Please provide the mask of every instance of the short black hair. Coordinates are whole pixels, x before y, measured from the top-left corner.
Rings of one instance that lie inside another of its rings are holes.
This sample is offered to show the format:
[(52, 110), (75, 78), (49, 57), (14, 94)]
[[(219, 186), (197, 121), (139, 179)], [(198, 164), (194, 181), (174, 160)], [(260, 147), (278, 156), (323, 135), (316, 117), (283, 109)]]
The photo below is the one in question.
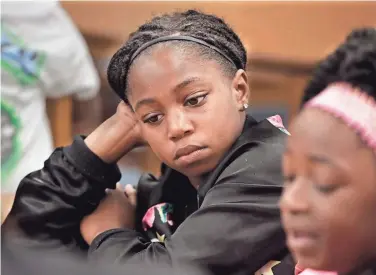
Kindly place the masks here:
[(343, 43), (338, 46), (336, 50), (319, 63), (314, 72), (312, 77), (304, 91), (301, 107), (308, 101), (317, 95), (329, 85), (335, 82), (345, 82), (350, 84), (355, 87), (360, 89), (372, 97), (376, 99), (376, 28), (359, 28), (354, 30), (348, 35)]
[[(220, 64), (224, 64), (228, 67), (223, 69), (227, 71), (231, 68), (236, 71), (234, 64), (240, 64), (241, 69), (246, 69), (247, 57), (245, 48), (237, 34), (233, 31), (231, 27), (224, 22), (224, 20), (214, 15), (207, 14), (194, 10), (189, 10), (184, 12), (176, 12), (155, 17), (148, 22), (140, 26), (137, 31), (130, 34), (129, 38), (121, 48), (115, 53), (110, 62), (108, 67), (107, 74), (108, 81), (113, 90), (127, 103), (127, 77), (131, 64), (130, 60), (132, 55), (139, 47), (148, 42), (157, 38), (175, 34), (188, 36), (199, 39), (217, 48), (235, 62), (231, 63), (218, 53), (211, 49), (201, 51), (212, 54), (211, 58), (220, 62)], [(195, 43), (183, 41), (170, 41), (172, 42), (182, 44), (186, 43), (192, 45)], [(204, 48), (204, 46), (198, 46)]]

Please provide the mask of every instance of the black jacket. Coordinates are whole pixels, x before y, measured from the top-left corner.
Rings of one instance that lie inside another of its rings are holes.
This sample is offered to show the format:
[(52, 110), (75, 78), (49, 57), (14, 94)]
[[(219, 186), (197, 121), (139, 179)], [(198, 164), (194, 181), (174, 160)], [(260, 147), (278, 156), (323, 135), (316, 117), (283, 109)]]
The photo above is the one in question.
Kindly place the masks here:
[[(284, 233), (281, 226), (278, 202), (282, 189), (281, 156), (284, 146), (285, 133), (276, 128), (267, 119), (259, 123), (248, 116), (241, 135), (214, 171), (206, 175), (206, 182), (202, 184), (197, 192), (189, 183), (186, 177), (164, 166), (159, 181), (151, 175), (144, 175), (140, 180), (138, 192), (138, 230), (116, 229), (102, 233), (93, 242), (89, 250), (89, 257), (114, 261), (120, 261), (137, 258), (149, 262), (169, 263), (175, 260), (192, 261), (207, 267), (216, 274), (254, 274), (258, 269), (271, 260), (280, 260), (287, 255)], [(120, 177), (118, 166), (105, 164), (88, 149), (81, 138), (77, 138), (72, 145), (64, 148), (57, 149), (46, 162), (43, 169), (30, 174), (22, 182), (17, 192), (14, 205), (5, 223), (3, 231), (14, 225), (25, 233), (28, 244), (40, 246), (58, 247), (64, 249), (86, 248), (79, 232), (79, 224), (82, 218), (94, 210), (104, 196), (106, 188), (113, 188)], [(293, 272), (293, 262), (286, 265), (277, 265), (274, 274), (287, 274)], [(142, 219), (148, 208), (157, 204), (160, 206), (148, 211), (149, 217), (141, 226)]]
[(142, 262), (133, 262), (125, 265), (121, 264), (105, 263), (100, 262), (87, 264), (86, 260), (70, 253), (64, 253), (51, 250), (45, 250), (25, 249), (25, 247), (11, 242), (4, 242), (4, 239), (1, 243), (1, 270), (2, 274), (11, 275), (89, 275), (169, 275), (210, 275), (206, 270), (182, 263), (178, 263), (172, 266), (170, 264), (146, 265)]

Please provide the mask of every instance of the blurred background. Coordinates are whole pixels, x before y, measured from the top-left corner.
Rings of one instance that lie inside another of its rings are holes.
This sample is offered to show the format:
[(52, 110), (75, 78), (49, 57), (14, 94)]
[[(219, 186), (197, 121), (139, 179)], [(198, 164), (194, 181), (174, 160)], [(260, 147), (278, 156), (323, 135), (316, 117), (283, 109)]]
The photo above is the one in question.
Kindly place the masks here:
[[(60, 97), (46, 97), (46, 110), (55, 147), (70, 144), (75, 133), (79, 132), (87, 134), (96, 126), (114, 113), (119, 99), (111, 90), (106, 80), (106, 70), (110, 57), (138, 26), (155, 15), (176, 10), (196, 9), (222, 16), (240, 36), (248, 51), (249, 65), (247, 69), (250, 75), (251, 95), (250, 107), (255, 116), (260, 119), (270, 115), (280, 114), (287, 124), (297, 112), (302, 91), (317, 61), (331, 51), (355, 27), (376, 25), (376, 2), (277, 2), (197, 1), (193, 2), (127, 1), (62, 1), (60, 4), (82, 37), (98, 74), (100, 83), (98, 93), (83, 100), (76, 100), (74, 96), (67, 94)], [(147, 147), (133, 151), (119, 162), (123, 175), (122, 182), (136, 184), (140, 173), (145, 171), (159, 174), (159, 161)], [(2, 58), (3, 60), (7, 45), (2, 33)], [(2, 72), (2, 99), (4, 96), (4, 76)], [(24, 20), (15, 18), (12, 22), (17, 25), (18, 20)], [(2, 103), (2, 125), (4, 120)], [(2, 158), (4, 153), (2, 136)], [(41, 19), (41, 29), (45, 19)], [(9, 130), (2, 127), (2, 132)], [(2, 8), (2, 24), (4, 14)], [(2, 61), (2, 71), (5, 68)], [(85, 73), (80, 78), (85, 79)], [(71, 70), (68, 66), (65, 70)]]

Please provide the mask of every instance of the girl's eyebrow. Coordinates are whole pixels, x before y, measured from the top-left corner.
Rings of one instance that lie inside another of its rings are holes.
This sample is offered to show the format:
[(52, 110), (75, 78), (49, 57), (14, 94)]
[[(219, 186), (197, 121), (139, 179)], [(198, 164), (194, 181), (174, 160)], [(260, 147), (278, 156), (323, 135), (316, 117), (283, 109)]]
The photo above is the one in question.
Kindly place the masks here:
[[(197, 82), (201, 80), (199, 77), (190, 77), (180, 82), (182, 83), (177, 84), (173, 89), (174, 92), (178, 92), (177, 91), (182, 89), (192, 83)], [(152, 98), (146, 98), (137, 102), (135, 106), (134, 111), (136, 112), (139, 107), (145, 104), (149, 104), (156, 103), (156, 100)]]

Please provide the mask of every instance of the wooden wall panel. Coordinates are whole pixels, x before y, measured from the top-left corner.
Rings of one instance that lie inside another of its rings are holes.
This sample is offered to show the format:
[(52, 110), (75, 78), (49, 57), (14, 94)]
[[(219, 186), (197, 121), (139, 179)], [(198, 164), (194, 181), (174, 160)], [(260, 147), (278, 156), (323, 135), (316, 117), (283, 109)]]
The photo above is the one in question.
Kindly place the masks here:
[(106, 49), (95, 53), (104, 56), (113, 52), (120, 43), (126, 40), (127, 35), (151, 16), (165, 12), (195, 8), (224, 17), (234, 28), (239, 34), (251, 52), (260, 53), (310, 62), (322, 56), (339, 41), (354, 27), (366, 25), (376, 25), (376, 2), (303, 2), (252, 2), (224, 1), (210, 2), (206, 1), (186, 2), (133, 1), (101, 2), (79, 1), (63, 1), (63, 5), (83, 32), (94, 37), (102, 36), (114, 41), (115, 48), (108, 44)]
[(46, 104), (46, 109), (48, 116), (50, 124), (51, 131), (53, 138), (54, 146), (57, 147), (66, 146), (70, 144), (73, 140), (72, 135), (72, 106), (73, 102), (71, 96), (67, 96), (62, 98), (56, 99), (47, 99)]

